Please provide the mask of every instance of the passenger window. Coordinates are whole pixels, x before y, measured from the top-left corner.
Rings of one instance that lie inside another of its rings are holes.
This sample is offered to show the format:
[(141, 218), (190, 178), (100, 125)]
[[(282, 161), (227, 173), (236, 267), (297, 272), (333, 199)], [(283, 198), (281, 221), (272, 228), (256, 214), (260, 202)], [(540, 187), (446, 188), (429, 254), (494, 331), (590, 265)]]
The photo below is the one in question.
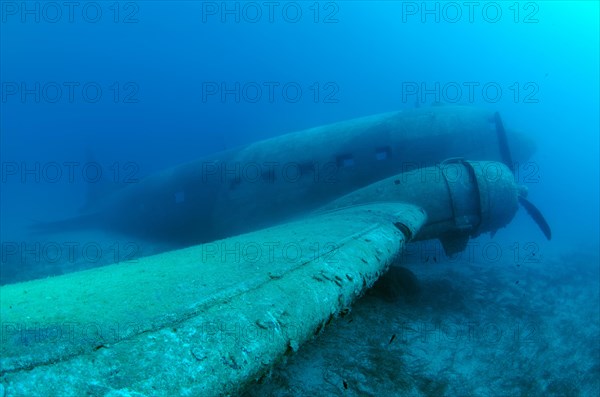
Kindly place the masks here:
[(377, 148), (375, 153), (375, 157), (377, 161), (388, 160), (391, 156), (391, 148), (388, 146), (384, 147), (381, 147)]
[(341, 155), (337, 156), (336, 161), (337, 166), (340, 168), (345, 167), (349, 167), (354, 166), (355, 162), (353, 156), (349, 154), (345, 154), (347, 155)]

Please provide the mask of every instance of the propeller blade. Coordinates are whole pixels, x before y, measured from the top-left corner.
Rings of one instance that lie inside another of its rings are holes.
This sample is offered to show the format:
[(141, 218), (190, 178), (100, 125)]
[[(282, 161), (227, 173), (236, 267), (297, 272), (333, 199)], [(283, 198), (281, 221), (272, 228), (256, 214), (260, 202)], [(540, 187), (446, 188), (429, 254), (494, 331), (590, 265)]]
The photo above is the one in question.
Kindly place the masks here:
[(498, 139), (500, 154), (503, 162), (514, 174), (514, 166), (511, 154), (508, 143), (507, 135), (502, 122), (499, 112), (495, 112), (494, 116), (494, 120), (496, 127), (496, 131)]
[[(507, 135), (501, 118), (499, 112), (494, 112), (494, 119), (498, 141), (500, 154), (503, 162), (510, 170), (514, 175), (514, 165), (512, 159), (511, 153), (509, 148)], [(518, 198), (519, 202), (525, 209), (535, 222), (548, 240), (551, 240), (551, 229), (541, 212), (531, 202), (526, 199), (523, 195), (519, 194)]]
[(540, 211), (529, 201), (523, 196), (518, 197), (519, 202), (525, 209), (539, 227), (547, 239), (551, 241), (551, 231), (550, 227)]

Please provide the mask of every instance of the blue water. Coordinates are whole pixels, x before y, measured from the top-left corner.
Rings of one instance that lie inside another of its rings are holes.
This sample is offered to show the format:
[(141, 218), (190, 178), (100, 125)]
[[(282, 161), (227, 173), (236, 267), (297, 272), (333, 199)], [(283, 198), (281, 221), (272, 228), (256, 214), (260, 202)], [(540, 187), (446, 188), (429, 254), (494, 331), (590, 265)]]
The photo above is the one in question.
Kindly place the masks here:
[(528, 181), (529, 197), (545, 215), (553, 231), (553, 239), (548, 243), (523, 211), (497, 237), (505, 244), (534, 242), (545, 257), (584, 251), (591, 254), (591, 267), (598, 268), (599, 230), (599, 3), (591, 1), (479, 2), (472, 11), (465, 2), (279, 2), (271, 8), (264, 2), (200, 2), (186, 1), (82, 2), (70, 8), (61, 2), (11, 2), (0, 2), (0, 76), (1, 234), (2, 241), (20, 241), (28, 225), (35, 220), (52, 220), (76, 214), (84, 202), (90, 176), (82, 175), (83, 164), (93, 159), (100, 165), (104, 176), (120, 183), (222, 150), (309, 127), (362, 116), (440, 102), (477, 106), (501, 112), (506, 126), (532, 135), (539, 148), (533, 158), (536, 178)]
[[(415, 86), (439, 92), (441, 101), (485, 106), (501, 112), (508, 126), (528, 132), (537, 139), (540, 183), (530, 187), (531, 197), (539, 203), (555, 230), (557, 240), (598, 242), (598, 42), (597, 5), (592, 2), (552, 2), (528, 3), (502, 4), (498, 23), (495, 5), (474, 7), (471, 24), (468, 7), (438, 3), (438, 13), (428, 14), (419, 2), (382, 2), (370, 5), (360, 2), (283, 3), (272, 10), (257, 3), (177, 2), (167, 7), (159, 1), (126, 3), (92, 3), (75, 7), (45, 7), (43, 3), (17, 4), (3, 1), (2, 46), (2, 162), (84, 162), (89, 149), (108, 168), (109, 164), (135, 162), (140, 176), (223, 149), (296, 130), (340, 120), (413, 106), (416, 100), (431, 104), (437, 97), (427, 92), (420, 98), (405, 91)], [(5, 219), (43, 216), (52, 200), (65, 200), (64, 205), (77, 205), (77, 193), (66, 176), (48, 184), (40, 168), (42, 183), (22, 184), (4, 170), (2, 207)], [(223, 94), (221, 87), (234, 90), (238, 82), (240, 95)], [(470, 97), (467, 83), (475, 87)], [(297, 87), (302, 93), (296, 102)], [(46, 197), (37, 201), (42, 191)]]

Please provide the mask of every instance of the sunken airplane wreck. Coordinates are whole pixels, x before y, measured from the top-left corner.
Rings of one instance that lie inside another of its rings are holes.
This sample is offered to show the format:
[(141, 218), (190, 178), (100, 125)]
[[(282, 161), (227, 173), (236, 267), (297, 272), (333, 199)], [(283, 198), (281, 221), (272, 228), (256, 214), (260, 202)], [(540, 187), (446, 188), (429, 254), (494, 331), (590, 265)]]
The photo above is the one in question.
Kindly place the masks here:
[[(521, 163), (527, 160), (534, 152), (534, 144), (522, 135), (504, 131), (500, 117), (485, 111), (467, 107), (441, 107), (421, 108), (376, 115), (314, 128), (284, 135), (220, 153), (166, 170), (120, 190), (105, 199), (94, 209), (70, 219), (35, 225), (40, 231), (58, 231), (97, 228), (127, 233), (140, 238), (168, 241), (185, 246), (207, 242), (263, 228), (305, 215), (344, 195), (401, 172), (414, 171), (436, 165), (449, 158), (459, 157), (471, 160), (495, 160), (504, 162), (511, 171), (514, 164), (510, 152)], [(548, 238), (550, 232), (538, 211), (521, 194), (519, 199), (540, 225)]]
[[(38, 225), (43, 230), (103, 228), (155, 239), (169, 239), (190, 247), (143, 258), (135, 263), (121, 263), (60, 276), (0, 287), (0, 312), (3, 323), (0, 350), (0, 381), (9, 395), (116, 395), (120, 393), (142, 395), (236, 395), (269, 371), (275, 363), (315, 335), (334, 317), (342, 313), (384, 273), (411, 240), (439, 238), (450, 253), (460, 251), (469, 238), (507, 226), (521, 202), (549, 239), (551, 230), (537, 209), (525, 197), (525, 189), (517, 184), (511, 170), (513, 157), (524, 162), (532, 152), (532, 145), (523, 136), (505, 131), (499, 114), (463, 107), (432, 107), (373, 116), (292, 133), (173, 168), (117, 192), (94, 211), (66, 220)], [(265, 164), (296, 164), (294, 177), (259, 173), (252, 181), (229, 174), (227, 165)], [(219, 252), (248, 247), (266, 249), (269, 253), (235, 260)], [(294, 245), (294, 257), (284, 248)]]

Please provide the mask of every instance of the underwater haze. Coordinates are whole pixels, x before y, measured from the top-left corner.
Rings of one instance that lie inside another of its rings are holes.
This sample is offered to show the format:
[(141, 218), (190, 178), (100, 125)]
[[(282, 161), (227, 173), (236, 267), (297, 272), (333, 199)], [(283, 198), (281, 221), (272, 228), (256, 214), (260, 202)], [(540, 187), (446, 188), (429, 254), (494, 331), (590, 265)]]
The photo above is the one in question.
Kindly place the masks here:
[[(459, 105), (500, 113), (506, 130), (517, 131), (535, 143), (535, 152), (526, 160), (515, 162), (515, 177), (553, 230), (550, 241), (522, 207), (506, 227), (474, 239), (468, 256), (424, 255), (416, 248), (357, 301), (349, 315), (337, 316), (312, 340), (277, 362), (259, 382), (254, 380), (240, 392), (247, 396), (330, 395), (467, 395), (486, 396), (533, 395), (572, 396), (597, 395), (600, 391), (600, 116), (599, 2), (592, 1), (290, 1), (77, 1), (0, 1), (0, 151), (2, 170), (0, 189), (0, 286), (5, 287), (140, 258), (177, 248), (166, 242), (147, 241), (122, 233), (88, 230), (51, 234), (33, 232), (32, 225), (72, 218), (116, 192), (166, 169), (287, 133), (355, 118), (400, 110), (409, 112)], [(14, 370), (0, 367), (0, 397), (34, 394)], [(152, 395), (142, 384), (106, 379), (100, 395)], [(165, 389), (156, 389), (154, 395), (170, 395)], [(491, 254), (481, 247), (500, 248)]]

